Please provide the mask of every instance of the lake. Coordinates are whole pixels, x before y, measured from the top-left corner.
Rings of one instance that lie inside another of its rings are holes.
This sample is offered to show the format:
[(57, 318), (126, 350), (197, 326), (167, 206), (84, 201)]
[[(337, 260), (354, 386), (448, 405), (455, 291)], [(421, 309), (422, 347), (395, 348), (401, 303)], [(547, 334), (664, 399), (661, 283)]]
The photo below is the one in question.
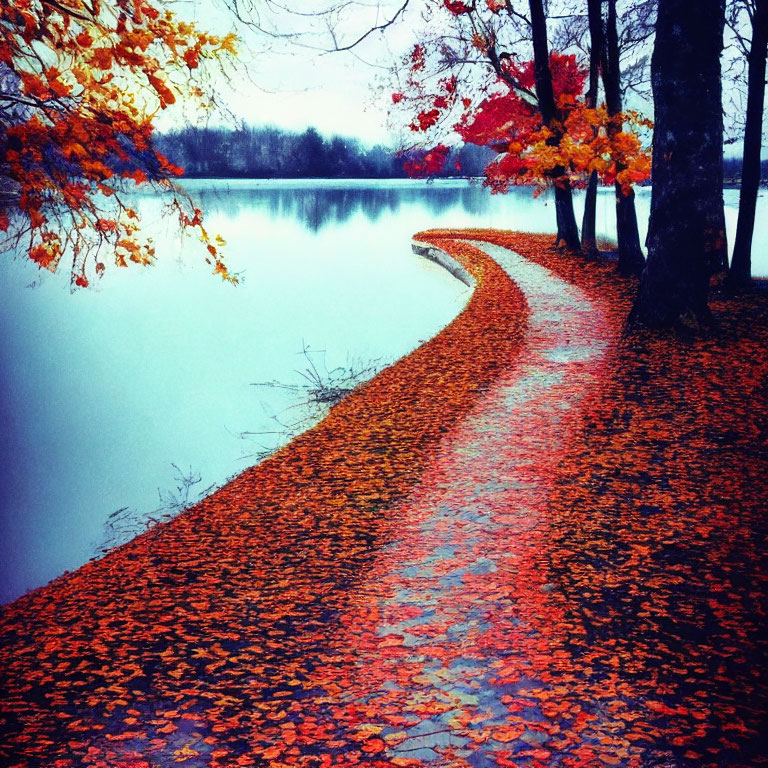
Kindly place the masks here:
[[(136, 195), (145, 230), (154, 237), (160, 262), (153, 268), (109, 271), (95, 288), (70, 294), (66, 275), (43, 275), (23, 257), (0, 262), (0, 321), (5, 332), (0, 343), (0, 420), (4, 435), (0, 451), (0, 600), (5, 602), (87, 561), (102, 549), (135, 534), (148, 516), (159, 516), (241, 471), (318, 415), (302, 405), (306, 370), (314, 366), (324, 375), (338, 368), (373, 371), (398, 359), (444, 327), (465, 306), (469, 290), (437, 266), (411, 254), (411, 234), (430, 227), (483, 226), (531, 231), (553, 231), (555, 210), (545, 194), (536, 200), (527, 188), (499, 197), (465, 181), (315, 181), (188, 180), (184, 183), (205, 208), (209, 230), (225, 237), (227, 265), (243, 279), (235, 288), (210, 275), (197, 240), (181, 237), (153, 195)], [(605, 189), (599, 197), (598, 227), (603, 235), (612, 236), (613, 192)], [(755, 274), (768, 275), (768, 230), (756, 233)], [(738, 191), (725, 190), (730, 237), (735, 226)], [(644, 233), (651, 190), (640, 189), (637, 201)], [(761, 191), (757, 220), (768, 222), (768, 201)], [(256, 382), (279, 382), (295, 389), (252, 385)]]

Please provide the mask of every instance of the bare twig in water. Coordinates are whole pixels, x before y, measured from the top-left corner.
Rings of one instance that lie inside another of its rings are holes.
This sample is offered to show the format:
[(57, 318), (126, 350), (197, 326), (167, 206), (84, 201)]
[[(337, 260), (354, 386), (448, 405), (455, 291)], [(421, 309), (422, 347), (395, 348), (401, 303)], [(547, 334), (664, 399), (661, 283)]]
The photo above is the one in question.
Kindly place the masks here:
[[(252, 386), (285, 390), (296, 394), (296, 401), (281, 413), (270, 417), (276, 428), (272, 430), (239, 432), (239, 437), (244, 440), (272, 437), (273, 446), (257, 442), (258, 449), (242, 457), (251, 459), (262, 460), (300, 433), (320, 421), (333, 406), (385, 367), (381, 358), (373, 359), (366, 362), (348, 361), (346, 365), (329, 370), (325, 363), (325, 350), (312, 350), (305, 342), (300, 353), (304, 360), (304, 367), (295, 371), (301, 382), (289, 383), (279, 381), (255, 382)], [(298, 418), (285, 419), (285, 414), (299, 414)]]
[(175, 471), (174, 480), (176, 484), (175, 488), (164, 490), (158, 488), (159, 505), (155, 510), (140, 512), (130, 507), (122, 507), (111, 513), (105, 522), (101, 541), (95, 548), (97, 557), (128, 541), (154, 525), (170, 520), (210, 493), (216, 486), (212, 485), (202, 490), (192, 490), (203, 482), (201, 473), (193, 471), (192, 466), (185, 472), (175, 463), (170, 463)]

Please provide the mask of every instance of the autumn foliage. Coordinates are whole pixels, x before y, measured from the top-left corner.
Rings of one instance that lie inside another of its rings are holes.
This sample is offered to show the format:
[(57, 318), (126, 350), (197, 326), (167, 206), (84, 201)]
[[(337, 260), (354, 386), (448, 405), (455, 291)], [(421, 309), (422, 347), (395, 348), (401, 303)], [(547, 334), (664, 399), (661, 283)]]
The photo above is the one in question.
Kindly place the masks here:
[[(491, 147), (502, 155), (486, 169), (486, 176), (491, 189), (505, 191), (509, 183), (536, 183), (545, 178), (556, 184), (561, 178), (553, 174), (556, 168), (563, 168), (572, 185), (582, 183), (592, 171), (597, 171), (601, 182), (611, 184), (617, 181), (624, 187), (647, 180), (650, 175), (650, 159), (637, 134), (621, 127), (647, 125), (637, 114), (626, 112), (611, 119), (604, 105), (595, 109), (587, 108), (582, 97), (587, 71), (578, 64), (574, 56), (565, 56), (554, 53), (549, 57), (554, 89), (561, 120), (557, 127), (543, 125), (538, 110), (515, 91), (485, 99), (474, 114), (466, 117), (456, 130), (464, 141)], [(517, 68), (514, 76), (520, 83), (533, 85), (533, 63), (528, 62)], [(611, 130), (612, 121), (619, 130)]]
[(119, 265), (151, 263), (155, 255), (151, 243), (138, 239), (138, 215), (122, 195), (136, 185), (150, 181), (170, 193), (169, 201), (182, 226), (195, 228), (207, 250), (206, 257), (217, 273), (228, 276), (217, 248), (202, 225), (201, 214), (171, 181), (181, 172), (152, 147), (153, 116), (183, 98), (193, 98), (202, 106), (208, 103), (204, 64), (222, 61), (234, 53), (234, 38), (207, 35), (194, 25), (180, 21), (161, 4), (140, 0), (75, 0), (60, 3), (53, 0), (12, 0), (0, 4), (0, 232), (22, 245), (38, 266), (54, 271), (67, 260), (74, 285), (85, 286), (104, 269), (109, 258)]
[[(587, 107), (583, 95), (588, 70), (574, 56), (551, 52), (550, 64), (558, 113), (557, 121), (544, 124), (535, 98), (534, 61), (519, 61), (508, 56), (500, 65), (514, 87), (500, 79), (490, 93), (478, 102), (470, 95), (461, 95), (461, 86), (456, 77), (442, 78), (429, 90), (422, 80), (426, 57), (425, 49), (418, 44), (411, 55), (411, 71), (405, 91), (393, 94), (393, 103), (420, 109), (410, 124), (411, 131), (428, 134), (441, 129), (446, 134), (453, 133), (464, 142), (489, 147), (500, 155), (485, 168), (486, 184), (495, 192), (506, 192), (511, 184), (548, 185), (569, 181), (574, 186), (582, 185), (594, 170), (604, 184), (619, 183), (625, 190), (650, 178), (650, 154), (639, 133), (651, 124), (635, 112), (628, 111), (612, 117), (604, 105), (594, 108)], [(434, 147), (422, 150), (410, 148), (405, 168), (414, 176), (429, 176), (442, 169), (449, 149), (442, 141)]]

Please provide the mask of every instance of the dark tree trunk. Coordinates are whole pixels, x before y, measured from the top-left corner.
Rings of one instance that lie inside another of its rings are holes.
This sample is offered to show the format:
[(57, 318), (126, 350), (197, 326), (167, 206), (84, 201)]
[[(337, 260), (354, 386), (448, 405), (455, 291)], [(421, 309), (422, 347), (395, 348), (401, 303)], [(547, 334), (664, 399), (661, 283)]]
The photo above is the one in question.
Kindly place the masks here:
[[(710, 239), (707, 245), (709, 256), (709, 267), (711, 275), (726, 273), (728, 269), (728, 251), (724, 207), (721, 194), (720, 201), (712, 200), (711, 220), (712, 224), (709, 231)], [(721, 190), (723, 182), (722, 164), (719, 176)]]
[(641, 323), (656, 327), (684, 326), (695, 329), (710, 318), (707, 302), (711, 266), (717, 241), (724, 238), (724, 231), (714, 212), (722, 206), (722, 150), (723, 128), (720, 56), (723, 46), (724, 0), (699, 0), (693, 13), (690, 0), (659, 0), (655, 42), (651, 67), (655, 114), (653, 149), (653, 181), (648, 241), (648, 256), (633, 314)]
[[(603, 34), (601, 12), (601, 0), (587, 0), (590, 46), (589, 86), (584, 98), (587, 108), (593, 109), (597, 106), (599, 88), (600, 70), (603, 46)], [(593, 171), (590, 176), (586, 192), (584, 213), (582, 223), (581, 244), (582, 252), (586, 255), (596, 255), (598, 251), (596, 236), (596, 219), (598, 180), (597, 172)]]
[[(553, 136), (550, 140), (556, 147), (561, 137), (560, 132), (554, 128), (559, 117), (555, 101), (549, 59), (546, 20), (542, 0), (529, 0), (534, 57), (535, 88), (543, 123), (553, 129)], [(580, 246), (579, 234), (573, 206), (572, 191), (569, 180), (564, 178), (565, 168), (555, 168), (553, 171), (557, 228), (557, 243), (563, 242), (570, 250), (579, 250)]]
[(615, 184), (618, 255), (618, 267), (621, 274), (639, 276), (642, 272), (645, 262), (641, 248), (635, 202), (635, 192), (630, 188), (626, 194), (619, 183)]
[(571, 186), (567, 180), (562, 183), (556, 183), (554, 189), (557, 227), (558, 231), (556, 244), (563, 242), (568, 249), (575, 251), (580, 249), (579, 233), (574, 211)]
[(581, 245), (582, 252), (588, 256), (596, 256), (598, 252), (596, 233), (596, 217), (598, 185), (598, 175), (596, 171), (593, 171), (590, 176), (585, 196), (585, 204), (582, 222)]
[[(625, 196), (620, 184), (616, 184), (616, 214), (619, 271), (626, 275), (639, 275), (642, 271), (645, 260), (641, 248), (635, 208), (634, 191)], [(615, 0), (608, 0), (608, 8), (602, 60), (603, 81), (606, 97), (606, 106), (609, 116), (614, 117), (622, 113), (621, 79), (620, 62)], [(613, 135), (621, 130), (621, 123), (612, 120), (609, 125), (609, 130)], [(617, 173), (625, 169), (621, 164), (617, 164)]]
[(766, 56), (768, 52), (768, 0), (756, 0), (754, 14), (752, 18), (752, 34), (748, 65), (748, 95), (744, 141), (743, 162), (738, 219), (733, 255), (727, 281), (734, 287), (745, 287), (751, 283), (751, 250), (754, 227), (756, 206), (761, 174), (761, 161), (762, 131), (766, 69)]

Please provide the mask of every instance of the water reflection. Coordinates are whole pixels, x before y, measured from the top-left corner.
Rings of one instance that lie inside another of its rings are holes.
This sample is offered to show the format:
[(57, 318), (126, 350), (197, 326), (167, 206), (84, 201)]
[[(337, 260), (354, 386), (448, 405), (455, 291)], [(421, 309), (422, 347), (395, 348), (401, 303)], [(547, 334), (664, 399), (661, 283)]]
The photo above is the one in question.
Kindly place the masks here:
[(478, 183), (455, 182), (412, 185), (384, 186), (380, 184), (341, 186), (322, 182), (270, 183), (250, 182), (258, 186), (246, 186), (248, 182), (227, 181), (211, 186), (202, 186), (199, 180), (185, 183), (208, 215), (220, 215), (230, 218), (237, 218), (243, 210), (261, 210), (276, 218), (293, 218), (311, 232), (317, 233), (329, 224), (344, 224), (360, 213), (371, 222), (377, 222), (385, 215), (418, 205), (436, 216), (456, 207), (472, 215), (481, 215), (487, 211), (492, 196)]
[[(227, 241), (227, 263), (246, 280), (236, 288), (211, 277), (196, 237), (181, 239), (172, 217), (164, 216), (162, 200), (147, 194), (136, 196), (144, 234), (154, 236), (159, 262), (150, 269), (109, 270), (94, 289), (70, 294), (65, 277), (49, 276), (34, 291), (24, 288), (40, 276), (28, 259), (0, 259), (0, 395), (0, 603), (85, 562), (94, 552), (113, 513), (127, 507), (142, 515), (158, 509), (158, 502), (177, 486), (172, 464), (201, 476), (200, 488), (219, 483), (253, 462), (249, 458), (267, 439), (244, 441), (240, 435), (278, 432), (273, 416), (294, 422), (296, 406), (277, 391), (252, 388), (255, 381), (301, 382), (302, 347), (324, 350), (328, 369), (376, 360), (390, 362), (412, 350), (451, 320), (465, 303), (468, 289), (443, 270), (411, 253), (410, 236), (418, 229), (455, 220), (459, 209), (448, 208), (439, 222), (422, 205), (430, 190), (401, 190), (372, 185), (333, 186), (305, 183), (266, 188), (258, 184), (195, 182), (188, 186), (206, 208), (207, 225)], [(440, 210), (457, 198), (454, 190), (439, 190)]]
[[(411, 180), (379, 181), (357, 180), (195, 180), (183, 182), (209, 214), (233, 220), (245, 211), (258, 211), (277, 219), (289, 219), (301, 224), (308, 232), (317, 233), (332, 225), (344, 225), (359, 215), (374, 224), (391, 215), (422, 211), (437, 221), (450, 212), (450, 221), (439, 226), (488, 226), (540, 232), (554, 231), (554, 210), (548, 192), (535, 198), (530, 187), (512, 188), (507, 195), (492, 195), (479, 181), (447, 180), (424, 182)], [(753, 244), (753, 275), (768, 276), (768, 228), (761, 222), (768, 221), (768, 194), (760, 193)], [(612, 189), (601, 189), (598, 199), (597, 224), (598, 235), (615, 239), (614, 193)], [(726, 189), (724, 195), (729, 244), (732, 249), (738, 210), (738, 190)], [(650, 187), (637, 189), (637, 207), (641, 241), (645, 239), (650, 208)], [(577, 219), (581, 219), (583, 207), (583, 192), (577, 192), (575, 198)]]

